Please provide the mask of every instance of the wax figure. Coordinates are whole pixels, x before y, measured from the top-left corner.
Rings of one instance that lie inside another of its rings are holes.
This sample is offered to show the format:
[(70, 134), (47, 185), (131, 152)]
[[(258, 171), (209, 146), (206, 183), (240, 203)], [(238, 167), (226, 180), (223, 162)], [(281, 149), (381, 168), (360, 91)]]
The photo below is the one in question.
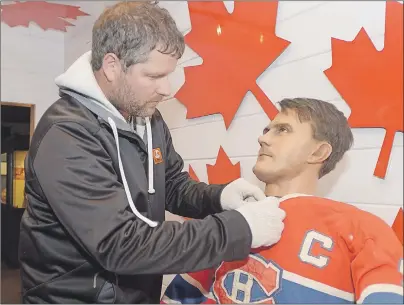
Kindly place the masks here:
[(274, 202), (281, 201), (280, 207), (286, 211), (285, 228), (280, 242), (273, 246), (253, 249), (248, 258), (235, 262), (223, 262), (213, 269), (176, 276), (167, 289), (162, 303), (180, 302), (185, 303), (330, 303), (399, 303), (403, 304), (403, 248), (393, 231), (384, 221), (374, 215), (347, 204), (315, 196), (318, 180), (333, 170), (354, 141), (345, 116), (331, 104), (313, 99), (298, 98), (281, 100), (281, 111), (259, 137), (260, 148), (254, 170), (255, 175), (266, 184), (265, 192)]

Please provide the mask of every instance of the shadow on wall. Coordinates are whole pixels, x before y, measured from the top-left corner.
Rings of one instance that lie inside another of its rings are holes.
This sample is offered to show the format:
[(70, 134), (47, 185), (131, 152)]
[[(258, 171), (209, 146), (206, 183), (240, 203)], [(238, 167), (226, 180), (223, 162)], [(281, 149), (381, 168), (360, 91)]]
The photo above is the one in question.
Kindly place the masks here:
[(336, 186), (342, 174), (350, 167), (350, 163), (349, 159), (347, 155), (345, 155), (345, 157), (339, 162), (334, 170), (320, 179), (319, 182), (319, 187), (317, 192), (317, 196), (328, 198), (330, 198), (328, 194), (332, 193), (334, 186)]

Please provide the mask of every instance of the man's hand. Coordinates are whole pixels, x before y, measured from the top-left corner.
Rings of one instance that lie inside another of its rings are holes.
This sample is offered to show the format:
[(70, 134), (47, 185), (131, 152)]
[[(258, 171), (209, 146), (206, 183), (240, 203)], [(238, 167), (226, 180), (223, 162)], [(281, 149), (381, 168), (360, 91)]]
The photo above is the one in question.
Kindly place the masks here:
[(248, 182), (243, 178), (239, 178), (228, 185), (223, 189), (220, 199), (221, 205), (224, 210), (231, 210), (239, 208), (243, 205), (248, 201), (257, 201), (264, 200), (266, 197), (263, 191), (259, 187), (252, 184)]
[(250, 228), (252, 235), (252, 248), (256, 248), (264, 246), (270, 246), (276, 243), (280, 240), (284, 227), (283, 219), (284, 219), (286, 215), (284, 211), (279, 208), (279, 199), (275, 197), (268, 197), (261, 201), (243, 205), (239, 208), (237, 210), (246, 220)]

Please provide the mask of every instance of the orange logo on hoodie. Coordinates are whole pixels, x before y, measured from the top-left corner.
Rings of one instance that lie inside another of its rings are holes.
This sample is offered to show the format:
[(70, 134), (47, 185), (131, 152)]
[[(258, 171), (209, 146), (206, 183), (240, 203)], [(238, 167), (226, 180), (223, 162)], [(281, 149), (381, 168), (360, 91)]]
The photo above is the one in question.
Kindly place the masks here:
[(153, 155), (154, 163), (157, 164), (162, 163), (163, 161), (162, 153), (161, 152), (160, 148), (157, 148), (153, 149)]

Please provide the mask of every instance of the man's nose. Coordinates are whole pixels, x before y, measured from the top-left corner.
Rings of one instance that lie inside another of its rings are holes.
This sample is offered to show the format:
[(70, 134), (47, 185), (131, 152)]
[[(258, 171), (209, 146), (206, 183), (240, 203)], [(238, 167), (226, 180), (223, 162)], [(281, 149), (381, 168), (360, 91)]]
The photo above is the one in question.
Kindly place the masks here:
[(160, 95), (164, 97), (166, 97), (170, 95), (171, 91), (170, 84), (168, 78), (168, 76), (161, 78), (159, 81), (157, 92)]
[(263, 139), (263, 135), (262, 135), (258, 137), (258, 142), (260, 145), (261, 147), (262, 145), (264, 140)]
[(258, 142), (260, 145), (261, 146), (265, 145), (269, 146), (270, 144), (270, 139), (269, 132), (266, 132), (268, 133), (262, 135), (258, 137)]

